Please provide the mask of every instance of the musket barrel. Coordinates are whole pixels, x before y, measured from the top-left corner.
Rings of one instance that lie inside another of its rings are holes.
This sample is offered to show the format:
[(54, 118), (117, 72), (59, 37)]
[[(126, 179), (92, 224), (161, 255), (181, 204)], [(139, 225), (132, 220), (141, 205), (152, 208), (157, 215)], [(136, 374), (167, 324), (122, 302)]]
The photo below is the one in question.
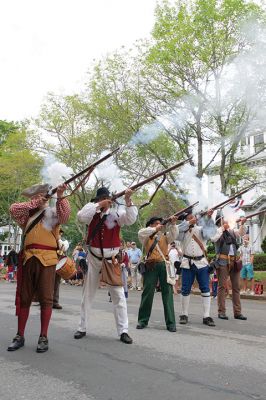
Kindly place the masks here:
[[(241, 195), (247, 192), (252, 189), (255, 185), (256, 184), (253, 184), (243, 190), (230, 197), (226, 200), (218, 204), (211, 208), (213, 210), (219, 209), (220, 208), (236, 198)], [(207, 214), (208, 210), (207, 211), (201, 212), (201, 216), (203, 216)]]
[[(98, 160), (93, 163), (89, 166), (80, 172), (76, 174), (64, 182), (66, 185), (72, 182), (73, 181), (91, 170), (93, 170), (95, 167), (109, 158), (121, 148), (119, 147), (116, 148), (116, 149), (109, 153), (104, 156)], [(49, 192), (48, 196), (50, 196), (57, 192), (57, 186), (50, 191)]]
[[(261, 210), (261, 211), (254, 213), (244, 217), (246, 219), (248, 219), (258, 215), (262, 214), (266, 212), (266, 210)], [(242, 220), (240, 219), (239, 219), (235, 222), (239, 222)]]
[[(173, 216), (176, 216), (177, 217), (181, 215), (192, 208), (198, 204), (199, 204), (199, 201), (198, 201), (194, 203), (193, 204), (186, 207), (173, 214)], [(164, 219), (163, 220), (161, 224), (164, 225), (168, 223), (170, 221), (171, 217), (171, 216)]]
[[(191, 160), (192, 157), (189, 158), (174, 165), (156, 174), (155, 174), (148, 178), (136, 184), (131, 186), (129, 189), (134, 190), (156, 179), (161, 176), (170, 172), (175, 169), (176, 169), (180, 167), (186, 163)], [(126, 191), (126, 189), (122, 191), (114, 194), (113, 193), (111, 200), (115, 200), (120, 197), (124, 195)]]

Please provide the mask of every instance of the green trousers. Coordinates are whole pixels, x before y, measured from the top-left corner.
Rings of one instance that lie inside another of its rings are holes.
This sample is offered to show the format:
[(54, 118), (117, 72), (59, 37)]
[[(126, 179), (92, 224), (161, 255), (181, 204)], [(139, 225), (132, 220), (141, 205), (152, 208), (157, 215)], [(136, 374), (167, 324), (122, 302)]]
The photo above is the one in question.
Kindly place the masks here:
[(164, 309), (164, 315), (167, 328), (171, 327), (176, 326), (174, 308), (173, 294), (173, 290), (172, 285), (168, 284), (167, 282), (166, 267), (164, 262), (159, 262), (155, 264), (154, 269), (150, 271), (146, 271), (144, 274), (143, 286), (143, 290), (141, 298), (141, 302), (138, 315), (138, 324), (146, 326), (148, 323), (151, 313), (154, 295), (155, 289), (159, 278), (161, 289), (162, 298)]

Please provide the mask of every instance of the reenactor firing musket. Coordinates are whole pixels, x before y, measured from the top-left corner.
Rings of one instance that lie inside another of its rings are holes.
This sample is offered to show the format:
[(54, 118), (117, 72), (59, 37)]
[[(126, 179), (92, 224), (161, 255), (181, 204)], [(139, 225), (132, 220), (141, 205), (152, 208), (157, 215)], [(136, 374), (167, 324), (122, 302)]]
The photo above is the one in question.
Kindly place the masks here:
[[(174, 165), (160, 172), (155, 174), (148, 178), (128, 188), (128, 189), (133, 190), (135, 190), (140, 187), (170, 172), (171, 171), (180, 167), (191, 160), (191, 157)], [(126, 189), (122, 191), (114, 194), (112, 195), (111, 200), (114, 201), (124, 195), (126, 191)]]
[[(86, 174), (79, 183), (72, 193), (86, 180), (87, 180), (92, 172), (95, 168), (97, 166), (109, 158), (114, 154), (121, 148), (117, 146), (117, 148), (103, 157), (96, 161), (80, 172), (74, 175), (63, 183), (67, 185), (74, 181), (78, 178), (85, 174)], [(54, 188), (49, 190), (46, 196), (48, 198), (55, 194), (57, 190), (57, 187)]]
[[(245, 219), (248, 219), (258, 215), (262, 214), (266, 212), (266, 210), (261, 210), (261, 211), (251, 214), (247, 216), (245, 216)], [(239, 219), (235, 222), (241, 222), (241, 219)]]
[(161, 225), (165, 225), (169, 222), (170, 222), (172, 217), (179, 217), (183, 214), (187, 214), (185, 213), (190, 210), (198, 204), (199, 204), (199, 201), (198, 201), (194, 203), (193, 204), (186, 207), (180, 210), (171, 216), (162, 220)]
[[(221, 209), (222, 208), (226, 205), (230, 203), (231, 201), (245, 193), (252, 189), (255, 185), (256, 184), (253, 184), (249, 186), (241, 191), (230, 197), (226, 200), (218, 204), (211, 208), (213, 210)], [(209, 210), (205, 210), (207, 211), (200, 212), (200, 216), (203, 216), (207, 214)]]

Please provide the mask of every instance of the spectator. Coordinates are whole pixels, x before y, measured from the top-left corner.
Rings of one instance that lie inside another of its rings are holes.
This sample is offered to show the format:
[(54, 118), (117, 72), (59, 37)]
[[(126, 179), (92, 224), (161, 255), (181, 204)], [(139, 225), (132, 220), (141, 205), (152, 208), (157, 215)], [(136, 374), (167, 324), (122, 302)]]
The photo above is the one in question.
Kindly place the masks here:
[(131, 248), (128, 252), (130, 269), (131, 270), (132, 284), (132, 288), (140, 291), (142, 287), (142, 277), (139, 271), (138, 270), (138, 265), (141, 259), (142, 255), (141, 249), (137, 248), (137, 247), (135, 242), (131, 242)]
[(181, 273), (181, 268), (180, 268), (182, 252), (181, 249), (178, 249), (175, 242), (172, 242), (170, 246), (169, 252), (168, 254), (170, 263), (173, 264), (176, 269), (176, 283), (173, 287), (174, 294), (177, 294), (178, 286), (178, 280)]
[(250, 294), (253, 295), (255, 294), (254, 289), (254, 272), (253, 268), (254, 256), (254, 252), (252, 247), (249, 243), (249, 239), (248, 235), (245, 235), (243, 239), (243, 243), (241, 247), (239, 249), (240, 257), (242, 261), (243, 266), (240, 273), (240, 276), (243, 281), (243, 289), (241, 292), (241, 294), (247, 293), (247, 281), (250, 280), (251, 284), (251, 289)]

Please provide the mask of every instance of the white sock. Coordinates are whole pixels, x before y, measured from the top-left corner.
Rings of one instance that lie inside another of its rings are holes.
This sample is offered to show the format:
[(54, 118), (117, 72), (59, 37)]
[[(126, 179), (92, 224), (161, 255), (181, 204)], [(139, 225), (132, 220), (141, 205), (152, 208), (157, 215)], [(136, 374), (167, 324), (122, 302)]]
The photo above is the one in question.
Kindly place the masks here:
[(186, 296), (183, 296), (181, 293), (181, 315), (185, 315), (188, 316), (188, 311), (190, 299), (190, 295)]
[(205, 318), (210, 316), (210, 306), (211, 302), (210, 293), (204, 293), (203, 295), (202, 293), (203, 305), (203, 318)]

